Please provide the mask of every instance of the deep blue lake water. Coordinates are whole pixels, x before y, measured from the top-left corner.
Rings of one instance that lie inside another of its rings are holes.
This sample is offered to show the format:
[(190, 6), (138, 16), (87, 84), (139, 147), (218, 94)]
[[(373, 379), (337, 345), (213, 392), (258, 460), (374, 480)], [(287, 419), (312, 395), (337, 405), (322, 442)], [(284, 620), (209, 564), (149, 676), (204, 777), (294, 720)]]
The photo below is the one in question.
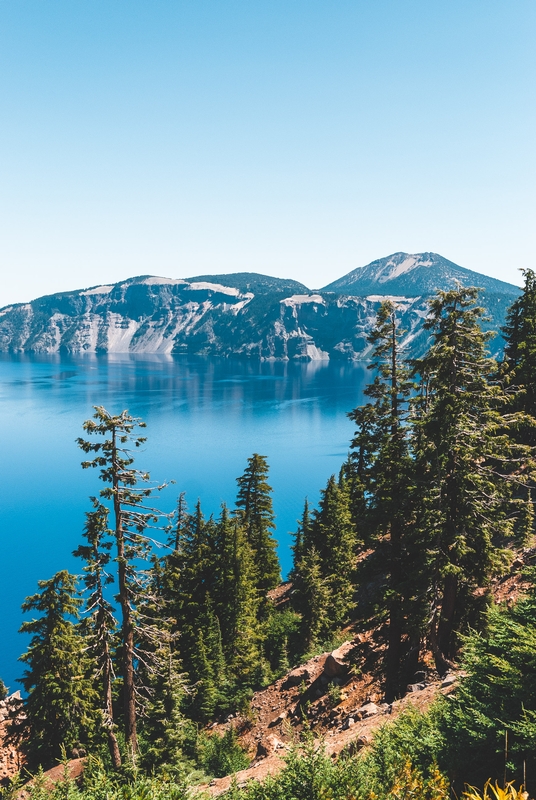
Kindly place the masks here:
[(74, 441), (82, 434), (82, 422), (92, 415), (92, 406), (100, 404), (115, 414), (125, 408), (146, 421), (148, 442), (136, 455), (136, 464), (159, 482), (175, 480), (158, 498), (162, 511), (173, 509), (178, 493), (185, 490), (190, 509), (200, 497), (204, 514), (217, 513), (223, 500), (232, 506), (236, 495), (236, 478), (243, 472), (248, 457), (255, 451), (268, 457), (281, 562), (285, 573), (290, 565), (289, 544), (306, 496), (315, 505), (329, 475), (337, 472), (347, 453), (353, 429), (345, 414), (363, 400), (362, 390), (368, 378), (367, 366), (330, 362), (299, 364), (267, 363), (164, 356), (0, 356), (0, 530), (2, 538), (2, 558), (0, 564), (0, 676), (14, 691), (23, 666), (16, 660), (28, 643), (17, 631), (22, 621), (20, 605), (25, 596), (36, 591), (36, 582), (64, 568), (77, 572), (81, 564), (70, 554), (80, 541), (89, 495), (96, 495), (102, 486), (96, 470), (81, 470), (82, 454)]

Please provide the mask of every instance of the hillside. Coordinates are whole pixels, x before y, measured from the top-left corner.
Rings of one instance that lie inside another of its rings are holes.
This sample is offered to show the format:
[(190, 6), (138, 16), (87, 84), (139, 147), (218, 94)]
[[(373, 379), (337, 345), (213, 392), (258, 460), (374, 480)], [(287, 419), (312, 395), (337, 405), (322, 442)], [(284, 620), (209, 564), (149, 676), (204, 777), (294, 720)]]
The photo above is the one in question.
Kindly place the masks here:
[[(461, 268), (433, 253), (414, 256), (396, 254), (354, 271), (318, 292), (312, 292), (299, 282), (250, 273), (199, 276), (185, 280), (151, 276), (140, 276), (114, 284), (45, 296), (28, 303), (9, 306), (0, 310), (0, 352), (59, 353), (155, 353), (246, 357), (267, 360), (321, 360), (326, 359), (365, 360), (371, 355), (367, 337), (373, 325), (380, 302), (387, 296), (397, 301), (402, 329), (406, 331), (404, 346), (408, 357), (420, 357), (426, 348), (427, 336), (421, 328), (427, 313), (427, 299), (438, 288), (450, 288), (456, 280), (485, 287), (483, 301), (490, 318), (484, 326), (497, 331), (503, 326), (508, 307), (520, 290), (516, 287)], [(501, 353), (502, 341), (499, 335), (492, 343), (492, 354)]]
[(436, 290), (453, 288), (456, 280), (465, 286), (476, 286), (482, 289), (486, 295), (505, 295), (514, 299), (520, 292), (519, 288), (513, 285), (462, 267), (435, 253), (410, 254), (398, 252), (352, 271), (346, 275), (324, 287), (322, 291), (349, 295), (390, 294), (411, 297), (435, 294)]

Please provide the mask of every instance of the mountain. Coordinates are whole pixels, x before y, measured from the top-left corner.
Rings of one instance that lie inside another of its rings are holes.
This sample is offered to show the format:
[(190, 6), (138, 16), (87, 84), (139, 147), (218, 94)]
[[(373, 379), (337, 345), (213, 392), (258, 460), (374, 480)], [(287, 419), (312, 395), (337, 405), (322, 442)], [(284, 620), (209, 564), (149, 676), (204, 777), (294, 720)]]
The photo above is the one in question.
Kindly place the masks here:
[(342, 294), (364, 296), (372, 294), (384, 294), (403, 295), (409, 297), (433, 295), (437, 289), (452, 288), (457, 280), (464, 286), (476, 286), (491, 294), (503, 294), (513, 298), (519, 294), (519, 287), (464, 268), (435, 253), (410, 254), (399, 252), (390, 256), (374, 261), (367, 265), (356, 269), (339, 279), (324, 287), (321, 291)]
[(284, 293), (290, 294), (303, 293), (308, 293), (310, 290), (303, 284), (293, 280), (277, 278), (256, 273), (232, 273), (223, 275), (206, 275), (187, 278), (186, 281), (191, 282), (206, 282), (218, 284), (224, 283), (226, 286), (238, 289), (242, 292), (253, 292), (257, 294)]
[[(464, 269), (435, 254), (395, 254), (352, 272), (319, 291), (313, 292), (299, 282), (251, 273), (199, 276), (186, 279), (140, 276), (113, 284), (45, 296), (28, 303), (8, 306), (0, 310), (0, 352), (65, 353), (154, 353), (229, 356), (274, 360), (368, 359), (372, 349), (366, 339), (374, 323), (379, 304), (385, 296), (394, 297), (398, 306), (402, 327), (406, 332), (404, 343), (407, 355), (415, 358), (426, 350), (428, 335), (421, 326), (427, 314), (427, 298), (438, 288), (449, 288), (457, 280), (485, 287), (482, 300), (491, 319), (484, 326), (498, 331), (504, 323), (507, 309), (520, 290), (516, 287)], [(490, 346), (493, 354), (501, 353), (502, 341), (498, 335)]]

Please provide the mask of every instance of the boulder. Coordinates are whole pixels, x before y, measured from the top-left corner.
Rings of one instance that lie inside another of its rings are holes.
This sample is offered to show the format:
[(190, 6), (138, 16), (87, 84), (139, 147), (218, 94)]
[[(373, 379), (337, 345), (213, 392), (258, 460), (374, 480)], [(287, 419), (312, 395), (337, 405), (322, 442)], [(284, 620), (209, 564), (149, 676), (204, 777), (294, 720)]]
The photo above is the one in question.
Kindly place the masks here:
[(324, 666), (324, 672), (327, 677), (331, 679), (345, 677), (348, 675), (350, 667), (345, 661), (345, 659), (352, 645), (352, 642), (347, 642), (340, 647), (332, 651), (327, 657)]
[(311, 679), (310, 671), (305, 667), (298, 667), (287, 674), (287, 675), (282, 684), (281, 688), (285, 689), (298, 686), (304, 681), (307, 685)]
[(288, 716), (287, 711), (284, 711), (281, 713), (274, 719), (269, 723), (269, 727), (274, 727), (282, 723), (287, 717)]
[(376, 714), (380, 712), (380, 708), (374, 703), (370, 702), (365, 704), (357, 710), (356, 714), (362, 719), (367, 718)]
[(282, 741), (274, 735), (270, 734), (262, 739), (258, 744), (255, 759), (261, 759), (270, 756), (278, 750), (286, 748)]
[(426, 684), (424, 683), (416, 683), (412, 684), (407, 685), (407, 691), (410, 692), (417, 692), (422, 690), (426, 688)]

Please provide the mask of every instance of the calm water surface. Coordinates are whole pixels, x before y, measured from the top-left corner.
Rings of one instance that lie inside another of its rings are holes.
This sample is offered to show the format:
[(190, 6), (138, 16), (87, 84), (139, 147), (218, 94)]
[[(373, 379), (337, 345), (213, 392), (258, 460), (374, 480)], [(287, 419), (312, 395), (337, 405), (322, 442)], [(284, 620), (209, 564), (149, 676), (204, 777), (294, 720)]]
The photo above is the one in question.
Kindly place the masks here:
[(366, 366), (323, 362), (303, 364), (265, 364), (235, 361), (162, 356), (114, 356), (40, 357), (0, 355), (0, 529), (2, 540), (0, 587), (0, 676), (14, 691), (23, 666), (16, 661), (28, 641), (16, 632), (21, 622), (20, 605), (25, 596), (36, 591), (36, 581), (65, 568), (77, 572), (81, 564), (70, 555), (79, 542), (89, 500), (102, 486), (96, 470), (81, 470), (82, 454), (74, 440), (82, 434), (81, 423), (91, 415), (93, 405), (100, 404), (115, 414), (125, 408), (147, 421), (147, 445), (135, 455), (138, 467), (149, 470), (156, 481), (177, 481), (158, 497), (163, 510), (172, 510), (178, 493), (185, 490), (191, 508), (199, 497), (205, 514), (218, 513), (221, 502), (234, 503), (237, 477), (244, 471), (247, 457), (255, 451), (268, 457), (281, 561), (285, 572), (290, 567), (290, 532), (294, 531), (306, 496), (315, 505), (328, 477), (338, 470), (347, 453), (353, 427), (345, 414), (363, 400), (362, 392), (368, 376)]

